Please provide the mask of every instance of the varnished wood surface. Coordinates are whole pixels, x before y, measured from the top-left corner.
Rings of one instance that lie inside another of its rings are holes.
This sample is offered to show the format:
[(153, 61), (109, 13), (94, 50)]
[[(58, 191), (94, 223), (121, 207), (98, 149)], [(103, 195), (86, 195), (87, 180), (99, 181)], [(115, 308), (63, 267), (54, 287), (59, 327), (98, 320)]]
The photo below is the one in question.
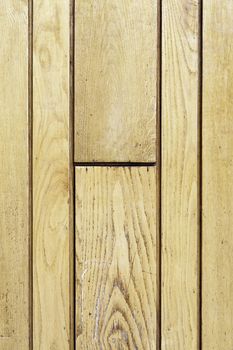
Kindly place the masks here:
[(0, 68), (0, 186), (0, 305), (0, 350), (27, 350), (29, 346), (29, 175), (29, 160), (28, 137), (29, 128), (28, 101), (28, 15), (28, 1), (18, 2), (11, 0), (7, 1), (0, 1), (0, 21), (1, 41)]
[(94, 161), (107, 162), (155, 162), (156, 108), (157, 70), (157, 1), (147, 0), (109, 0), (105, 1), (91, 0), (80, 0), (75, 2), (75, 162), (90, 162)]
[(197, 191), (198, 181), (198, 46), (198, 12), (199, 0), (162, 0), (162, 7), (162, 136), (162, 205), (161, 209), (162, 221), (162, 315), (162, 350), (198, 350), (199, 327), (198, 323), (199, 313), (198, 295), (199, 291), (198, 278), (199, 242), (198, 237), (199, 233), (198, 220), (198, 195)]
[(33, 334), (33, 350), (69, 350), (70, 328), (69, 257), (70, 232), (69, 227), (69, 184), (70, 180), (69, 167), (69, 44), (69, 1), (55, 0), (51, 1), (41, 0), (34, 0), (33, 5), (34, 16), (33, 21), (33, 286)]
[(99, 167), (76, 167), (76, 323), (76, 343), (77, 349), (156, 349), (157, 335), (157, 313), (158, 309), (157, 276), (157, 256), (158, 247), (156, 243), (156, 171), (154, 167), (129, 168)]
[(233, 29), (232, 25), (233, 11), (233, 3), (229, 0), (210, 0), (204, 1), (203, 12), (203, 143), (203, 161), (202, 165), (203, 177), (203, 234), (203, 248), (202, 257), (203, 261), (202, 284), (203, 288), (202, 317), (203, 350), (233, 349), (233, 233), (233, 112)]

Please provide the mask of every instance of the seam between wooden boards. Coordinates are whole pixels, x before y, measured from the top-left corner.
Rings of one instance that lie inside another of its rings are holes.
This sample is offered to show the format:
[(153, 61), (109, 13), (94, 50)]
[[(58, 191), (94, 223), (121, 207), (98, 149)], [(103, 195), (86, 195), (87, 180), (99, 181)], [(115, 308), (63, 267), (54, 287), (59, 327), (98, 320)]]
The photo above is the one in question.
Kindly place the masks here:
[(70, 0), (70, 53), (69, 51), (70, 59), (70, 63), (69, 72), (70, 80), (69, 85), (70, 89), (69, 98), (70, 128), (69, 132), (70, 140), (69, 145), (70, 143), (70, 157), (69, 161), (70, 173), (70, 184), (69, 188), (70, 196), (70, 249), (70, 314), (70, 350), (76, 349), (76, 322), (75, 324), (76, 306), (75, 308), (76, 303), (75, 294), (76, 294), (75, 287), (75, 259), (76, 255), (75, 250), (75, 167), (73, 166), (74, 152), (74, 102), (75, 104), (74, 98), (75, 94), (74, 93), (75, 84), (74, 83), (74, 67), (75, 61), (74, 56), (75, 34), (75, 4), (74, 0)]
[(33, 350), (33, 0), (29, 0), (28, 5), (28, 110), (29, 128), (28, 132), (29, 166), (29, 229), (29, 346), (30, 350)]
[(198, 34), (199, 38), (198, 53), (199, 58), (198, 67), (199, 70), (198, 75), (198, 119), (197, 117), (198, 125), (197, 129), (198, 131), (198, 152), (197, 156), (198, 172), (198, 218), (198, 237), (199, 241), (198, 244), (199, 249), (198, 253), (197, 251), (199, 267), (198, 265), (199, 281), (199, 290), (198, 297), (199, 311), (198, 320), (199, 322), (198, 327), (199, 331), (198, 348), (202, 350), (202, 109), (203, 87), (203, 0), (199, 0), (199, 23)]

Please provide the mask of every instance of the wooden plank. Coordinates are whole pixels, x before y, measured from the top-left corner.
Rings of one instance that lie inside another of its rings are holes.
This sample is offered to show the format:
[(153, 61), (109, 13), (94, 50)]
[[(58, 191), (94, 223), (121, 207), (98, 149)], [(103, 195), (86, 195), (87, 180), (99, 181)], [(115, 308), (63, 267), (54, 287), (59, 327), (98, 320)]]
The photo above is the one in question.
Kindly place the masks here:
[(233, 4), (231, 0), (224, 0), (220, 2), (216, 0), (211, 0), (203, 2), (203, 113), (203, 218), (203, 270), (202, 275), (203, 297), (203, 312), (202, 316), (203, 326), (203, 339), (202, 350), (233, 349), (233, 277), (232, 273), (233, 269), (233, 200), (233, 120), (232, 116), (233, 110), (233, 32), (232, 28)]
[(0, 281), (0, 350), (14, 349), (23, 350), (29, 349), (29, 218), (29, 178), (28, 135), (29, 131), (28, 116), (28, 1), (18, 2), (10, 0), (6, 1), (0, 1), (1, 15), (0, 25), (1, 37), (0, 76), (0, 152), (1, 156), (0, 167), (0, 182), (1, 186), (0, 197), (0, 232), (1, 236), (0, 265), (1, 276)]
[(94, 161), (107, 162), (155, 162), (156, 114), (157, 66), (157, 1), (149, 0), (134, 0), (130, 1), (118, 0), (99, 1), (95, 0), (80, 0), (75, 2), (75, 123), (75, 162), (90, 162)]
[(70, 300), (69, 295), (69, 189), (70, 182), (69, 165), (69, 1), (52, 0), (54, 1), (34, 0), (33, 37), (33, 55), (34, 59), (33, 68), (33, 183), (33, 248), (34, 268), (33, 275), (34, 285), (33, 294), (34, 330), (33, 335), (34, 345), (33, 349), (49, 349), (64, 350), (69, 349), (70, 332), (69, 315)]
[(163, 0), (162, 5), (162, 206), (161, 210), (162, 214), (162, 350), (198, 350), (198, 344), (198, 248), (198, 197), (197, 193), (198, 171), (198, 132), (197, 128), (198, 122), (198, 12), (199, 2), (195, 0)]
[(76, 172), (76, 302), (77, 338), (76, 345), (78, 349), (157, 349), (157, 306), (158, 302), (157, 281), (157, 266), (158, 248), (156, 234), (156, 172), (154, 167), (135, 167), (131, 168), (123, 167), (77, 167)]

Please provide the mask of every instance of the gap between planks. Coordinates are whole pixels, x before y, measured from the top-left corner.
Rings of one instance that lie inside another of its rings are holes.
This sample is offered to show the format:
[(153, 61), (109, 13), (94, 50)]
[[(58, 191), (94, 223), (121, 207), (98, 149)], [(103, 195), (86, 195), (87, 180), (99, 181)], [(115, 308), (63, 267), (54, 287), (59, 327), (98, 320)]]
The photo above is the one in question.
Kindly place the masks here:
[(74, 162), (74, 167), (153, 167), (157, 165), (157, 162), (148, 163), (144, 162), (140, 163), (142, 162), (92, 162), (94, 163), (88, 162)]
[(162, 0), (157, 0), (158, 11), (157, 14), (157, 60), (158, 58), (157, 67), (157, 102), (156, 139), (157, 140), (156, 147), (156, 154), (157, 163), (154, 165), (157, 165), (157, 177), (156, 175), (157, 183), (157, 206), (156, 215), (157, 221), (156, 233), (158, 250), (157, 252), (158, 256), (157, 277), (158, 298), (157, 305), (157, 348), (161, 350), (162, 344), (162, 277), (162, 217), (161, 213), (162, 203), (162, 181), (161, 183), (162, 175), (162, 110)]
[(73, 166), (74, 152), (74, 141), (75, 137), (74, 128), (75, 117), (74, 112), (74, 107), (75, 99), (74, 101), (75, 91), (75, 80), (74, 76), (75, 70), (75, 28), (75, 0), (70, 0), (70, 63), (69, 67), (70, 77), (69, 105), (70, 121), (70, 189), (69, 187), (70, 194), (70, 228), (71, 232), (70, 237), (70, 350), (76, 350), (76, 298), (76, 256), (75, 229), (75, 219), (76, 215), (75, 208), (75, 167)]
[(28, 6), (28, 119), (29, 129), (28, 133), (29, 165), (28, 169), (29, 181), (29, 238), (29, 258), (28, 256), (29, 264), (29, 349), (33, 350), (33, 1), (29, 1)]
[(197, 243), (198, 250), (197, 254), (198, 260), (199, 287), (197, 296), (198, 298), (197, 302), (199, 307), (198, 323), (198, 349), (202, 350), (202, 250), (202, 188), (202, 113), (203, 81), (203, 2), (204, 1), (200, 0), (199, 5), (199, 12), (198, 14), (199, 18), (198, 35), (199, 39), (198, 46), (198, 99), (198, 111), (197, 122), (198, 124), (197, 129), (198, 133), (197, 138), (197, 172), (198, 170), (197, 182), (198, 210), (197, 215), (198, 225), (197, 223), (198, 231), (198, 245)]

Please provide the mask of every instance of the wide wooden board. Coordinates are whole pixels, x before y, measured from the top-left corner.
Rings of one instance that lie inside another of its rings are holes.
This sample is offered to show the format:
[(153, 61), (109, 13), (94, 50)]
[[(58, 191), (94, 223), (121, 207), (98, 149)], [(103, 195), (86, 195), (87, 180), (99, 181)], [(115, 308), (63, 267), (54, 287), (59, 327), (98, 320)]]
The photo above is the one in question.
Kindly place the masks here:
[(69, 264), (69, 237), (70, 233), (69, 226), (69, 156), (69, 1), (55, 0), (51, 1), (41, 0), (34, 0), (33, 16), (33, 282), (34, 286), (33, 291), (33, 350), (49, 349), (64, 350), (69, 350), (70, 332)]
[(155, 162), (156, 108), (157, 70), (157, 1), (149, 0), (134, 0), (130, 1), (120, 0), (89, 0), (75, 1), (75, 162)]
[(1, 34), (0, 75), (0, 191), (0, 234), (1, 238), (0, 261), (0, 350), (10, 350), (14, 349), (23, 350), (29, 349), (29, 244), (29, 158), (28, 142), (29, 138), (28, 91), (28, 1), (18, 2), (11, 0), (7, 1), (0, 1), (0, 28)]
[(198, 324), (199, 314), (198, 296), (199, 292), (198, 260), (199, 256), (198, 197), (198, 61), (198, 14), (199, 0), (162, 0), (162, 7), (162, 139), (162, 205), (161, 209), (162, 219), (162, 350), (198, 350), (199, 328)]
[(203, 179), (203, 191), (202, 195), (203, 209), (203, 225), (202, 284), (203, 288), (202, 307), (202, 333), (203, 337), (202, 344), (202, 350), (233, 349), (233, 343), (233, 211), (233, 28), (232, 24), (233, 12), (233, 3), (229, 0), (205, 0), (203, 4), (203, 151), (203, 161), (202, 165)]
[(156, 231), (156, 171), (154, 167), (131, 167), (77, 167), (76, 172), (76, 338), (77, 349), (157, 349), (157, 339), (158, 286), (157, 282), (158, 258), (158, 249)]

